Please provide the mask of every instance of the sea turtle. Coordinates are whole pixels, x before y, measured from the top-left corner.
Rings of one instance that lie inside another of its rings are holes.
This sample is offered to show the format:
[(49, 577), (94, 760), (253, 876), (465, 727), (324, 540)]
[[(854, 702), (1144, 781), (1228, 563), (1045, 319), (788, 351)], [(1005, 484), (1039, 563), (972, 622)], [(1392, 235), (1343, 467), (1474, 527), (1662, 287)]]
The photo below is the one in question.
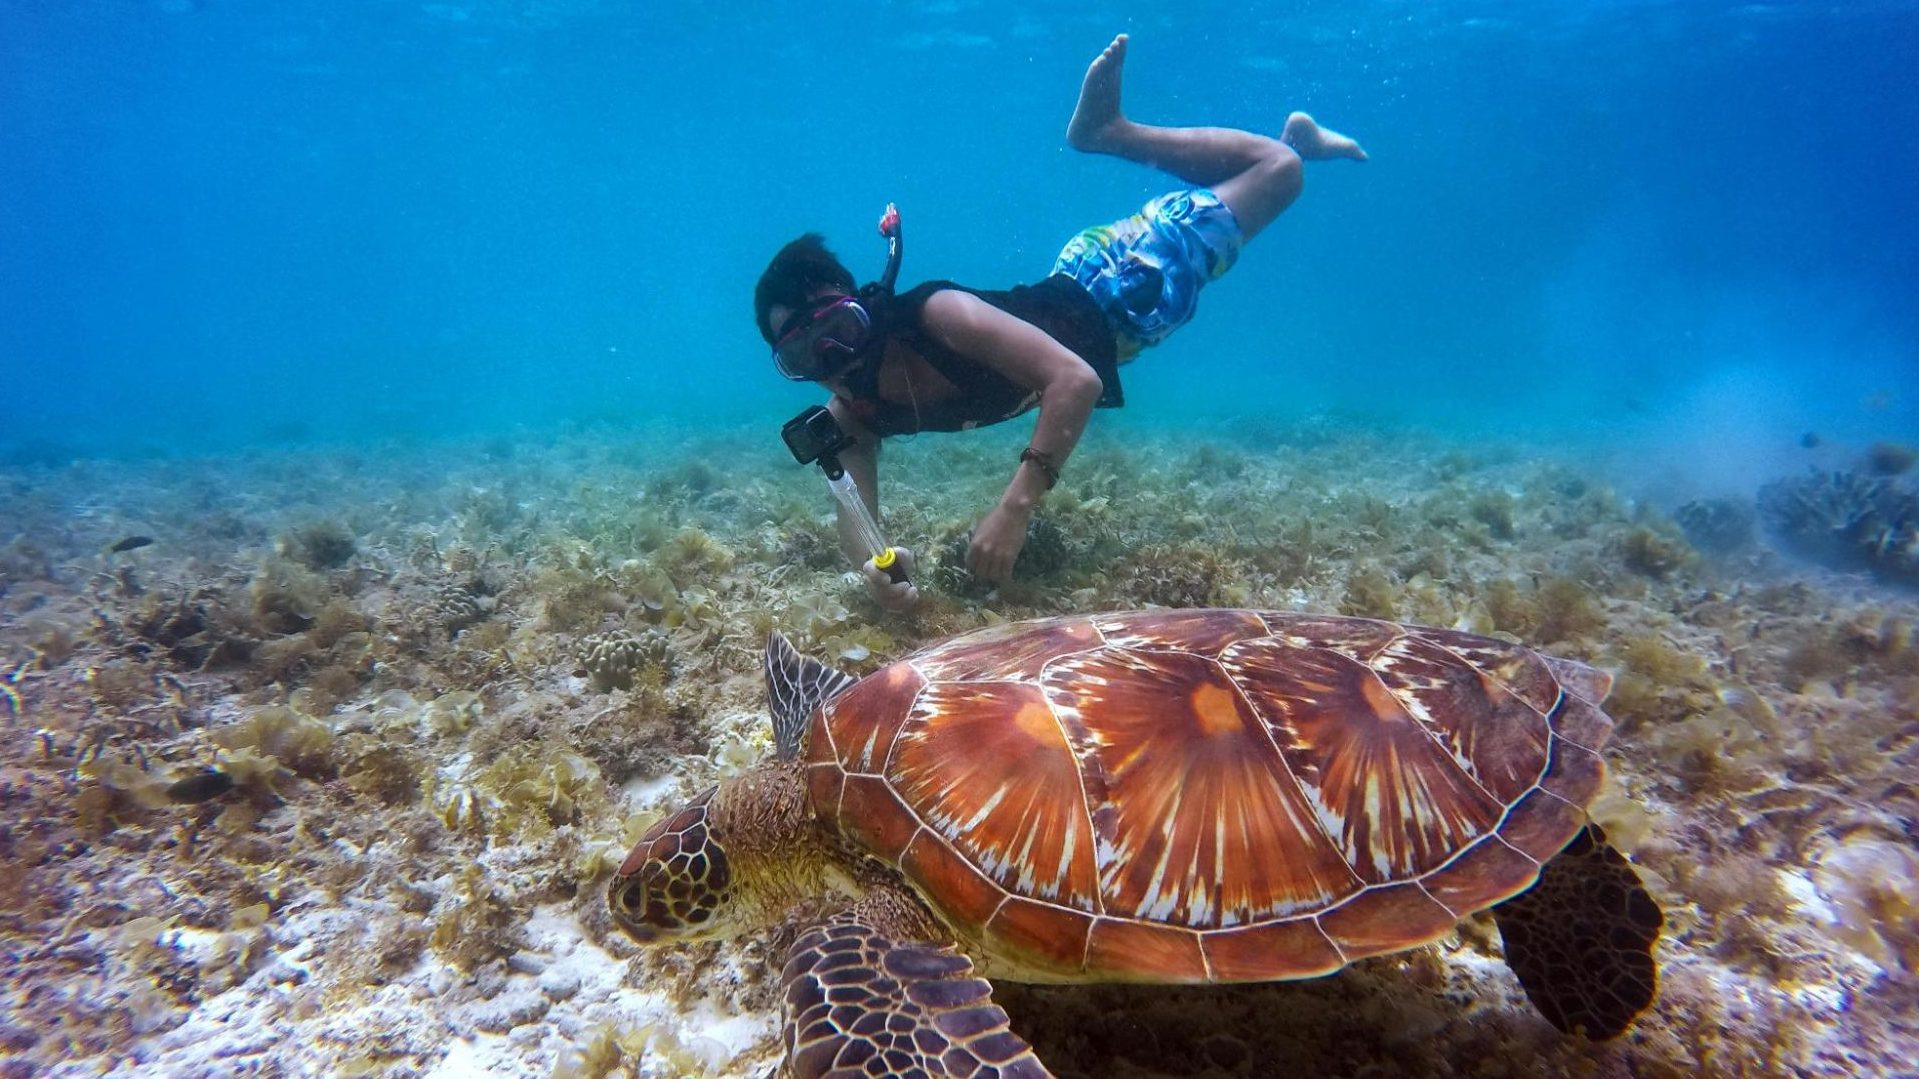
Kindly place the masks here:
[(987, 978), (1048, 982), (1228, 983), (1320, 977), (1357, 959), (1431, 943), (1469, 914), (1492, 906), (1510, 964), (1533, 1003), (1562, 1031), (1617, 1036), (1653, 998), (1660, 909), (1584, 811), (1603, 779), (1598, 751), (1613, 727), (1599, 707), (1611, 680), (1593, 668), (1489, 637), (1359, 618), (1226, 609), (1094, 614), (999, 625), (930, 646), (859, 681), (799, 654), (775, 633), (764, 655), (777, 757), (708, 791), (649, 829), (625, 860), (607, 892), (613, 921), (642, 944), (713, 937), (784, 923), (793, 939), (784, 965), (784, 1045), (796, 1076), (1045, 1076), (1047, 1072), (991, 999)]

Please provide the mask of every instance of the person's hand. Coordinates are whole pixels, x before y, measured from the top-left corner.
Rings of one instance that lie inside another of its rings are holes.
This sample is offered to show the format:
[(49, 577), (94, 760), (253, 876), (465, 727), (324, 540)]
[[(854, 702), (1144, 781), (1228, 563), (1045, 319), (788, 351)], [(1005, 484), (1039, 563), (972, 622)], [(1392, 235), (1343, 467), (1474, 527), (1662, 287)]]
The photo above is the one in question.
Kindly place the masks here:
[(912, 579), (915, 567), (914, 556), (908, 548), (895, 547), (896, 564), (908, 579), (903, 581), (895, 581), (886, 570), (878, 567), (870, 557), (861, 567), (862, 578), (873, 600), (885, 610), (895, 613), (904, 613), (916, 607), (920, 598)]
[(999, 586), (1010, 579), (1018, 556), (1026, 540), (1028, 515), (1000, 504), (987, 514), (974, 529), (967, 553), (967, 565), (970, 572), (983, 580)]

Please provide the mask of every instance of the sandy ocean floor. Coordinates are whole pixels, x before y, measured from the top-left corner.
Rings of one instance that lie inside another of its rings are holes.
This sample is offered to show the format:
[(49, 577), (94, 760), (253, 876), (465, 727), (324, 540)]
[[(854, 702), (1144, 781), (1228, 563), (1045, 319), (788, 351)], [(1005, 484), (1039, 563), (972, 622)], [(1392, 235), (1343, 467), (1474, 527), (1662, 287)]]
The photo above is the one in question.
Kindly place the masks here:
[(1368, 615), (1497, 633), (1616, 672), (1610, 789), (1594, 809), (1666, 907), (1661, 997), (1628, 1036), (1602, 1045), (1559, 1036), (1527, 1006), (1482, 915), (1443, 943), (1306, 983), (1210, 989), (1002, 986), (998, 999), (1062, 1076), (1821, 1076), (1909, 1074), (1919, 1045), (1919, 601), (1869, 578), (1790, 562), (1750, 529), (1750, 494), (1682, 517), (1594, 468), (1516, 447), (1495, 450), (1317, 426), (1244, 424), (1196, 437), (1107, 427), (1089, 437), (1045, 508), (1016, 585), (986, 595), (953, 568), (957, 543), (1004, 482), (1017, 431), (888, 447), (888, 534), (918, 551), (929, 603), (908, 619), (880, 615), (843, 571), (822, 482), (780, 458), (764, 436), (585, 430), (549, 439), (262, 452), (209, 460), (26, 462), (0, 467), (0, 1076), (760, 1076), (775, 1066), (777, 958), (761, 940), (644, 952), (614, 932), (602, 908), (607, 877), (639, 830), (682, 797), (757, 760), (770, 744), (755, 662), (764, 632), (778, 627), (805, 650), (863, 674), (923, 643), (1007, 617), (1145, 606), (1244, 605)]

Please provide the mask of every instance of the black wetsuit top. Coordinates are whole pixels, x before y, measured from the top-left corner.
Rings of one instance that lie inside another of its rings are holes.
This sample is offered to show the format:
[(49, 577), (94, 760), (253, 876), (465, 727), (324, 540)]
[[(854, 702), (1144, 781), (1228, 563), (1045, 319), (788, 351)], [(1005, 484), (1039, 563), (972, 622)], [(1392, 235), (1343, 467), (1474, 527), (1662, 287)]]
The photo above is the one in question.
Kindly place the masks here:
[(1117, 347), (1113, 331), (1100, 307), (1084, 287), (1066, 275), (1055, 275), (1036, 284), (999, 291), (974, 290), (948, 281), (929, 281), (894, 297), (887, 311), (888, 335), (921, 357), (960, 391), (952, 399), (918, 407), (879, 399), (874, 375), (865, 386), (853, 386), (852, 411), (875, 434), (883, 436), (930, 431), (957, 431), (1000, 422), (1027, 411), (1038, 402), (1038, 393), (1019, 385), (986, 364), (955, 352), (922, 329), (923, 306), (934, 293), (949, 288), (970, 294), (1037, 327), (1085, 361), (1099, 375), (1104, 388), (1096, 407), (1117, 407), (1124, 403), (1117, 371)]

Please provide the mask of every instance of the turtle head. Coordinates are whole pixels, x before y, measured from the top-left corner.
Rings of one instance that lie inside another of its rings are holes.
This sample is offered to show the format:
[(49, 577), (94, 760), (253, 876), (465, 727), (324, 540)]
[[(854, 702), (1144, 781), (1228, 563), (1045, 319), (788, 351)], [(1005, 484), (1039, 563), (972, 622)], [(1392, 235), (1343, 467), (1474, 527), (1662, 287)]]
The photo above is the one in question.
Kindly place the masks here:
[(641, 944), (697, 940), (726, 934), (734, 912), (734, 874), (725, 850), (708, 818), (716, 788), (707, 790), (684, 807), (653, 825), (639, 840), (619, 868), (608, 890), (608, 905), (615, 924)]

